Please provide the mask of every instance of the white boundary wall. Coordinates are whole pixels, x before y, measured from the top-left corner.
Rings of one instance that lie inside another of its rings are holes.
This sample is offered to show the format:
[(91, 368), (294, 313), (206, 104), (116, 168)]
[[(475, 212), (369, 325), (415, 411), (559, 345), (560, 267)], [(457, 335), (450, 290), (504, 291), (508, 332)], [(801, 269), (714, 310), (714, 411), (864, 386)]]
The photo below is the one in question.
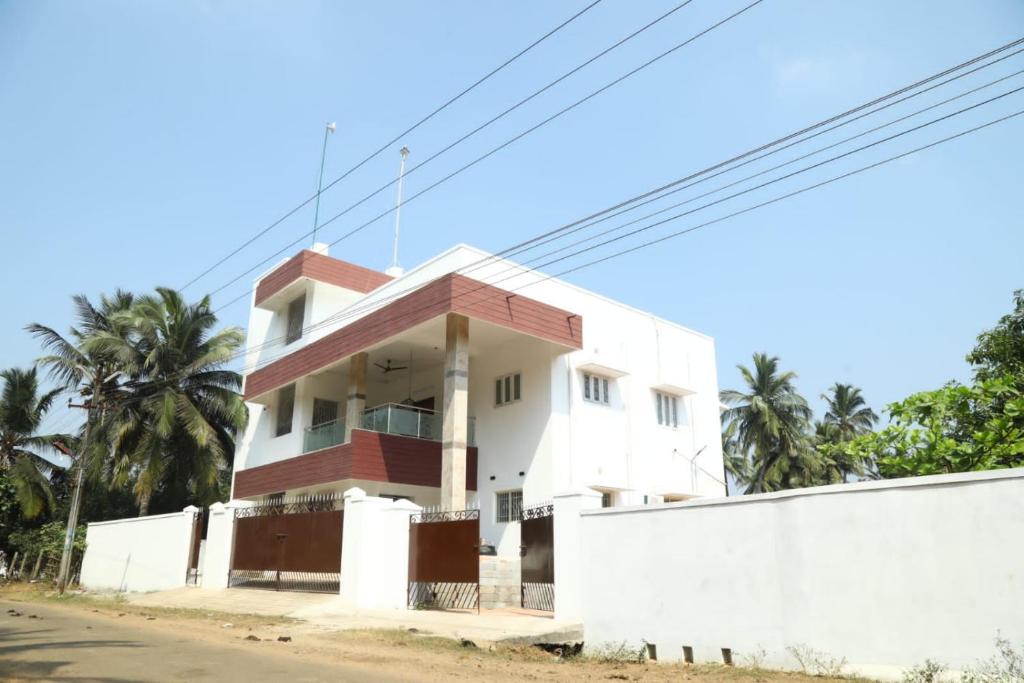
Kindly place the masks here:
[(152, 591), (184, 586), (186, 582), (194, 519), (198, 512), (197, 508), (189, 507), (182, 512), (93, 523), (87, 526), (86, 547), (80, 579), (81, 585), (89, 589), (110, 589), (120, 591)]
[(802, 646), (849, 662), (848, 671), (881, 678), (899, 678), (903, 670), (931, 658), (958, 670), (994, 655), (997, 633), (1020, 647), (1024, 642), (1024, 468), (862, 483), (642, 508), (616, 508), (581, 512), (582, 608), (587, 648), (623, 642), (642, 647), (644, 642), (656, 645), (658, 661), (679, 661), (685, 645), (693, 648), (695, 662), (722, 661), (721, 648), (730, 648), (738, 664), (745, 654), (764, 653), (764, 667), (798, 668), (788, 648)]

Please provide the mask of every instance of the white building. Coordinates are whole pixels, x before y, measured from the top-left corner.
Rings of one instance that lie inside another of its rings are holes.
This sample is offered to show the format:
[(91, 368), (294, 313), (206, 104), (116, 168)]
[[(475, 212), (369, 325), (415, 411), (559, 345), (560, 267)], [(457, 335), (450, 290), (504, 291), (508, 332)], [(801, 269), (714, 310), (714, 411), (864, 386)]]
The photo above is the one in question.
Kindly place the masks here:
[(236, 456), (233, 498), (251, 500), (360, 487), (371, 495), (408, 498), (420, 506), (480, 507), (480, 534), (505, 557), (519, 556), (518, 516), (521, 507), (546, 501), (564, 490), (595, 489), (609, 506), (648, 504), (724, 494), (714, 342), (707, 336), (461, 244), (396, 278), (327, 256), (325, 247), (303, 252), (272, 269), (256, 283), (250, 316), (244, 391), (251, 419)]

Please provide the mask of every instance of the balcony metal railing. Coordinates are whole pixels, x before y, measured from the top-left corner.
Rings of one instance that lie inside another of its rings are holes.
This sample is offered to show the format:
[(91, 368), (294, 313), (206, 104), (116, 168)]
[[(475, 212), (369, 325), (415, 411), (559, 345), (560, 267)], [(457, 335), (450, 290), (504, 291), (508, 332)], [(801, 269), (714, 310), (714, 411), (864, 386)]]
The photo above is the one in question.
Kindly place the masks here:
[[(389, 403), (365, 410), (362, 415), (358, 428), (378, 432), (436, 441), (440, 441), (442, 437), (442, 415), (437, 411), (411, 406)], [(345, 432), (345, 420), (340, 419), (306, 428), (303, 439), (303, 454), (343, 443)], [(475, 418), (468, 417), (467, 444), (475, 447)]]
[[(439, 412), (423, 408), (392, 403), (388, 403), (363, 411), (361, 428), (373, 431), (436, 441), (440, 441), (442, 437), (442, 416)], [(468, 417), (467, 445), (475, 446), (475, 418)]]
[(345, 420), (334, 420), (306, 428), (303, 440), (303, 454), (343, 443), (345, 432)]

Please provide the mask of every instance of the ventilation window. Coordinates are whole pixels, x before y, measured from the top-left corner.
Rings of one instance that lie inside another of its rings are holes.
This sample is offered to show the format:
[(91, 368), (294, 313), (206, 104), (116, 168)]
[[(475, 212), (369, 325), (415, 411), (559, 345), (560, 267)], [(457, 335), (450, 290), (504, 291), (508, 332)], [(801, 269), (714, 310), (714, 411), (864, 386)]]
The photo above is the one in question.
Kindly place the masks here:
[(675, 428), (679, 426), (679, 399), (677, 396), (655, 391), (657, 420), (659, 425)]
[(607, 405), (610, 405), (610, 386), (607, 378), (587, 373), (583, 373), (582, 377), (583, 395), (585, 401)]
[(521, 373), (514, 373), (500, 377), (495, 380), (495, 406), (501, 406), (521, 400), (522, 389), (521, 382)]

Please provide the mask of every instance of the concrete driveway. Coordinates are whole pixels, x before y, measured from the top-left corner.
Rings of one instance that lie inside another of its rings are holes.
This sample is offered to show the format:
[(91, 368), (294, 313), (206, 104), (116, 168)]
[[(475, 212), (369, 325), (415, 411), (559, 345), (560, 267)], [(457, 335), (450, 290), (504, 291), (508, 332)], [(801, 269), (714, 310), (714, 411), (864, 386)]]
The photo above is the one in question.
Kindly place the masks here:
[(256, 652), (241, 645), (209, 642), (183, 628), (173, 629), (150, 628), (70, 609), (0, 599), (0, 681), (86, 681), (90, 682), (207, 681), (287, 681), (291, 683), (326, 681), (396, 683), (409, 677), (397, 678), (381, 674), (365, 664), (312, 663), (295, 657), (284, 647), (281, 655)]
[(134, 604), (153, 607), (204, 609), (232, 613), (280, 616), (296, 619), (330, 630), (415, 628), (423, 633), (458, 639), (465, 638), (478, 643), (503, 642), (565, 642), (582, 640), (582, 624), (556, 621), (550, 613), (515, 608), (463, 611), (357, 609), (345, 604), (338, 595), (270, 591), (246, 588), (216, 589), (186, 587), (150, 593), (124, 594), (125, 599)]

